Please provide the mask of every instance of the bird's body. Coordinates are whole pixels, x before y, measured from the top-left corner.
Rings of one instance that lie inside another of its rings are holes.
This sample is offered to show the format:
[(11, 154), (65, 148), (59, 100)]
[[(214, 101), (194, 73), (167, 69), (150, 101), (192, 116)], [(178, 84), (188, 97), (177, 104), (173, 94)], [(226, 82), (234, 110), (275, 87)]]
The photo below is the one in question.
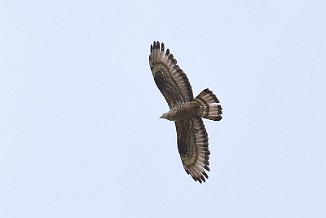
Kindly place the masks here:
[(208, 136), (202, 118), (206, 118), (211, 120), (218, 121), (222, 119), (222, 108), (216, 96), (208, 89), (204, 89), (195, 99), (193, 95), (191, 86), (186, 75), (177, 64), (176, 60), (167, 48), (166, 52), (163, 43), (155, 42), (151, 46), (149, 60), (150, 65), (155, 82), (157, 86), (165, 98), (170, 108), (168, 112), (165, 113), (160, 117), (175, 122), (177, 134), (177, 139), (178, 149), (185, 171), (192, 176), (195, 181), (204, 182), (208, 177), (206, 171), (209, 171), (209, 158), (210, 152), (208, 148)]
[(180, 104), (173, 107), (167, 112), (161, 115), (163, 116), (159, 117), (162, 118), (172, 121), (178, 121), (182, 120), (187, 119), (196, 115), (200, 112), (201, 109), (199, 105), (193, 102), (189, 102), (185, 103), (180, 103)]

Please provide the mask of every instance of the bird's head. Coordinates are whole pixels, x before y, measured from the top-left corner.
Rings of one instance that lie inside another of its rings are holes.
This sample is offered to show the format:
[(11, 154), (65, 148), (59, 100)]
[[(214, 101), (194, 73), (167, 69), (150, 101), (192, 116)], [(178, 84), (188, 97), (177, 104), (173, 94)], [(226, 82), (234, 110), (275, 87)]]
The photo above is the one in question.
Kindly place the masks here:
[(164, 113), (159, 117), (161, 118), (169, 120), (171, 120), (170, 115), (169, 113)]

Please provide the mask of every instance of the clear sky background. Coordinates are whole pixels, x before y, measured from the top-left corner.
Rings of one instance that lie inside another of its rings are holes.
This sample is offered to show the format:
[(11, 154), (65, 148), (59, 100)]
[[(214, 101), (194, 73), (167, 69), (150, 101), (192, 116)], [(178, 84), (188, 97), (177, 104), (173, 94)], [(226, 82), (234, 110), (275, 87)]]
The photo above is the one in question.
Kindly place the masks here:
[[(248, 1), (124, 1), (62, 1), (12, 1), (0, 2), (0, 218), (109, 217), (163, 217), (217, 217), (221, 218), (266, 217), (326, 217), (326, 178), (325, 174), (326, 158), (326, 2), (302, 0)], [(153, 40), (163, 41), (172, 52), (189, 78), (195, 95), (205, 88), (213, 90), (222, 103), (224, 116), (221, 122), (204, 121), (209, 135), (211, 153), (209, 179), (205, 184), (196, 183), (184, 171), (177, 151), (175, 127), (173, 123), (158, 117), (169, 108), (154, 82), (148, 63), (149, 48)]]

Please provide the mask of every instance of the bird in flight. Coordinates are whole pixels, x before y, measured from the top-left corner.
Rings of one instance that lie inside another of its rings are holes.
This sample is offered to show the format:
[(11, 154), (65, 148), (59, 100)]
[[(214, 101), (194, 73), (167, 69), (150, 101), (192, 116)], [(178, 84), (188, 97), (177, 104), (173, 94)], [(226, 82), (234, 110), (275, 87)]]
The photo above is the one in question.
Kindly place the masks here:
[(209, 158), (210, 152), (208, 146), (208, 136), (202, 118), (218, 121), (222, 120), (222, 108), (219, 101), (214, 93), (208, 89), (204, 89), (196, 98), (194, 98), (191, 86), (187, 77), (181, 68), (177, 65), (177, 61), (171, 53), (169, 49), (165, 50), (165, 45), (155, 40), (150, 48), (149, 63), (155, 83), (163, 95), (169, 106), (169, 111), (165, 113), (160, 117), (174, 122), (176, 127), (178, 152), (179, 152), (185, 171), (192, 176), (193, 179), (201, 183), (206, 181), (208, 178), (207, 172), (210, 170), (209, 165)]

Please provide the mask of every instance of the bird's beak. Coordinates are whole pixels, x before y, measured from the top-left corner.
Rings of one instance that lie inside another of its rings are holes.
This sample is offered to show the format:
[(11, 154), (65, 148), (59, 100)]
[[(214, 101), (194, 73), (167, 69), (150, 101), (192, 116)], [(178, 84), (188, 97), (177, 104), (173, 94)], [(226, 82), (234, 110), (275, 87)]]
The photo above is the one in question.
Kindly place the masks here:
[(159, 119), (163, 118), (163, 116), (162, 114), (159, 118), (161, 118)]

